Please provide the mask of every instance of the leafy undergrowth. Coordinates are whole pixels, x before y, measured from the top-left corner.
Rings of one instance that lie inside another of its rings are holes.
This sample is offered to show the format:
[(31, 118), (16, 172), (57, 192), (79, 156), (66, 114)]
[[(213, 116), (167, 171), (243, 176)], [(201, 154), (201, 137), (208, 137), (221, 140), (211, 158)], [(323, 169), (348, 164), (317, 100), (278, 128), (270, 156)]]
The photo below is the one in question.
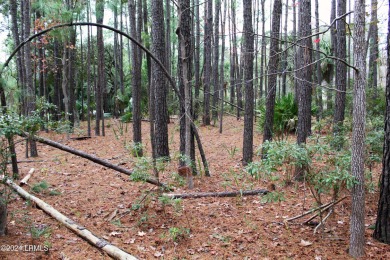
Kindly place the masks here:
[[(230, 198), (209, 198), (174, 200), (159, 196), (156, 187), (145, 183), (130, 181), (128, 177), (81, 158), (38, 143), (39, 158), (27, 159), (35, 162), (26, 162), (23, 143), (19, 143), (17, 149), (20, 166), (23, 177), (32, 167), (36, 170), (29, 182), (32, 188), (37, 183), (46, 183), (42, 189), (49, 189), (38, 193), (29, 188), (25, 189), (41, 198), (61, 212), (93, 232), (140, 259), (348, 259), (350, 198), (345, 199), (335, 207), (335, 212), (317, 234), (312, 234), (316, 225), (301, 225), (309, 216), (285, 224), (286, 219), (304, 213), (317, 205), (305, 183), (295, 182), (288, 186), (284, 181), (290, 167), (279, 168), (279, 177), (256, 180), (241, 166), (243, 121), (237, 121), (233, 118), (225, 118), (224, 123), (224, 133), (219, 135), (217, 127), (200, 127), (200, 133), (210, 166), (211, 177), (198, 176), (194, 178), (195, 185), (194, 192), (209, 192), (265, 188), (276, 189), (271, 195)], [(109, 257), (83, 240), (30, 203), (13, 194), (11, 198), (8, 231), (8, 236), (0, 238), (0, 245), (36, 245), (35, 249), (11, 252), (0, 252), (0, 259), (108, 259)], [(105, 136), (82, 140), (67, 140), (65, 135), (50, 133), (41, 135), (105, 159), (126, 168), (150, 173), (150, 160), (133, 158), (134, 147), (131, 143), (132, 128), (111, 120)], [(377, 185), (373, 184), (375, 191), (366, 195), (366, 245), (367, 259), (390, 259), (390, 247), (371, 239), (372, 232), (370, 228), (375, 222), (378, 197)], [(188, 192), (185, 181), (176, 174), (179, 142), (178, 125), (172, 122), (169, 126), (170, 132), (170, 148), (173, 160), (169, 163), (158, 165), (162, 181), (174, 186), (176, 194)], [(150, 139), (145, 133), (143, 139), (146, 156), (150, 156)], [(380, 165), (373, 167), (373, 183), (377, 183)], [(254, 139), (256, 147), (260, 145), (262, 138), (257, 132)], [(322, 203), (330, 202), (331, 195), (322, 197)], [(149, 129), (148, 123), (144, 122), (143, 129)], [(57, 193), (52, 196), (53, 189)], [(48, 247), (48, 251), (40, 250)], [(348, 195), (345, 191), (341, 196)]]

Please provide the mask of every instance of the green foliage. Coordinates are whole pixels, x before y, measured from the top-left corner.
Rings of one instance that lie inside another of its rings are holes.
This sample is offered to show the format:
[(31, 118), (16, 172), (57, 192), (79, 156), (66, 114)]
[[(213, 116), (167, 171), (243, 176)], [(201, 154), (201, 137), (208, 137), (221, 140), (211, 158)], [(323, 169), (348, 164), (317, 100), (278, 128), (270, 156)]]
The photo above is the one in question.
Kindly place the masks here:
[(187, 179), (181, 176), (177, 173), (173, 173), (172, 176), (173, 182), (174, 180), (174, 185), (178, 187), (182, 187), (186, 185), (187, 181), (185, 180)]
[(59, 191), (54, 189), (50, 189), (50, 185), (44, 179), (42, 182), (36, 183), (31, 187), (32, 191), (33, 191), (36, 193), (48, 194), (50, 196), (54, 196), (61, 195), (61, 191), (60, 193)]
[(189, 228), (179, 227), (170, 227), (168, 231), (168, 235), (169, 239), (173, 241), (174, 242), (178, 242), (178, 241), (186, 238), (189, 237), (190, 233), (190, 229)]
[(48, 189), (49, 188), (49, 184), (44, 180), (44, 181), (37, 183), (34, 184), (31, 189), (36, 193), (40, 193)]
[(273, 191), (274, 192), (270, 192), (262, 196), (261, 201), (263, 203), (272, 203), (285, 201), (285, 197), (283, 192)]
[(4, 136), (8, 137), (19, 134), (22, 128), (23, 122), (23, 118), (14, 113), (10, 113), (8, 114), (1, 114), (0, 117), (0, 136)]
[[(291, 131), (295, 130), (298, 113), (298, 107), (296, 102), (292, 93), (289, 93), (281, 98), (276, 100), (275, 105), (274, 118), (273, 133), (279, 138), (283, 138), (284, 135)], [(261, 105), (259, 110), (255, 111), (260, 115), (259, 125), (258, 126), (261, 132), (264, 128), (266, 109), (265, 105)]]
[(386, 110), (386, 96), (385, 89), (378, 86), (377, 88), (368, 88), (367, 91), (367, 118), (371, 117), (384, 116), (384, 114)]
[(334, 124), (334, 129), (333, 134), (327, 136), (327, 141), (330, 145), (332, 147), (337, 150), (341, 150), (346, 148), (348, 145), (349, 137), (348, 139), (347, 133), (349, 132), (347, 124), (336, 124), (335, 126)]
[(163, 207), (168, 206), (172, 206), (175, 210), (176, 213), (180, 213), (182, 210), (183, 209), (182, 204), (182, 199), (173, 199), (167, 196), (162, 196), (158, 197), (159, 202), (161, 203)]
[(227, 147), (224, 143), (223, 147), (228, 153), (230, 158), (233, 159), (231, 158), (235, 158), (234, 157), (239, 150), (236, 146)]
[(143, 157), (138, 157), (136, 161), (135, 165), (133, 169), (133, 173), (130, 176), (130, 180), (135, 181), (144, 181), (150, 177), (149, 175), (149, 171), (152, 167), (153, 163), (151, 158)]
[(49, 226), (43, 225), (31, 225), (30, 230), (31, 235), (33, 239), (37, 239), (43, 236), (47, 238), (51, 235), (51, 230)]
[(284, 174), (284, 180), (287, 185), (291, 182), (293, 171), (296, 166), (301, 166), (309, 164), (312, 161), (306, 148), (306, 147), (297, 145), (296, 143), (292, 143), (285, 141), (275, 141), (273, 142), (265, 141), (259, 150), (264, 152), (265, 158), (258, 162), (253, 162), (248, 165), (245, 169), (246, 172), (256, 179), (266, 178), (270, 178), (274, 172), (275, 174), (280, 168)]
[(136, 157), (138, 157), (142, 156), (142, 152), (144, 147), (142, 143), (136, 143), (132, 142), (129, 147), (126, 148), (129, 150), (130, 150), (131, 154)]
[(122, 117), (121, 115), (121, 120), (123, 123), (127, 123), (131, 122), (132, 118), (132, 116), (133, 116), (131, 111), (126, 112)]

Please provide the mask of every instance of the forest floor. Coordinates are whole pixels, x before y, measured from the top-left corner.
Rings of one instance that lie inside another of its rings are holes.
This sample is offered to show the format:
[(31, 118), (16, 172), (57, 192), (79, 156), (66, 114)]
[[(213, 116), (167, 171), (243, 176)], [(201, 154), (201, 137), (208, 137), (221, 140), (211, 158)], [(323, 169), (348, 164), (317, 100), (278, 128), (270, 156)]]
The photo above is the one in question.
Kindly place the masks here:
[[(39, 158), (24, 158), (24, 141), (17, 145), (19, 165), (22, 178), (32, 168), (36, 169), (25, 189), (48, 203), (65, 215), (111, 243), (140, 259), (348, 259), (350, 198), (344, 200), (335, 206), (335, 212), (320, 232), (313, 235), (314, 225), (301, 225), (309, 216), (285, 224), (287, 218), (299, 215), (316, 206), (307, 186), (299, 182), (285, 187), (281, 181), (275, 183), (277, 193), (284, 195), (285, 201), (262, 203), (262, 196), (184, 199), (180, 202), (171, 204), (158, 198), (156, 188), (150, 184), (130, 181), (129, 177), (76, 156), (42, 144), (38, 144)], [(9, 204), (8, 235), (0, 238), (0, 259), (110, 259), (107, 254), (92, 246), (42, 211), (13, 193)], [(179, 145), (179, 125), (173, 121), (169, 125), (169, 143), (173, 161), (160, 173), (162, 182), (174, 185), (175, 193), (198, 192), (210, 192), (265, 188), (273, 186), (269, 181), (257, 181), (242, 170), (242, 144), (243, 122), (227, 116), (224, 121), (224, 132), (220, 135), (216, 126), (199, 127), (200, 134), (210, 167), (211, 177), (201, 175), (194, 178), (195, 188), (191, 191), (173, 174), (177, 168), (177, 153)], [(66, 135), (42, 132), (40, 135), (107, 160), (132, 170), (137, 163), (139, 167), (150, 168), (147, 162), (137, 161), (127, 149), (132, 137), (131, 123), (123, 128), (123, 135), (119, 134), (121, 124), (112, 119), (106, 122), (106, 135), (85, 140), (67, 140)], [(367, 259), (390, 259), (390, 246), (374, 241), (370, 227), (375, 223), (378, 195), (378, 190), (366, 194), (366, 249)], [(34, 245), (43, 250), (19, 250), (8, 252), (2, 245)], [(143, 139), (147, 156), (150, 156), (149, 123), (143, 122)], [(51, 187), (39, 193), (32, 191), (31, 187), (45, 180)], [(261, 144), (262, 136), (256, 131), (253, 142), (256, 148)], [(378, 164), (374, 169), (374, 182), (378, 179), (381, 168)], [(49, 190), (59, 191), (61, 195), (51, 196)], [(85, 130), (77, 130), (78, 135), (84, 135)], [(49, 250), (44, 252), (44, 246), (49, 246)], [(330, 202), (330, 196), (323, 201)], [(260, 159), (257, 155), (254, 160)]]

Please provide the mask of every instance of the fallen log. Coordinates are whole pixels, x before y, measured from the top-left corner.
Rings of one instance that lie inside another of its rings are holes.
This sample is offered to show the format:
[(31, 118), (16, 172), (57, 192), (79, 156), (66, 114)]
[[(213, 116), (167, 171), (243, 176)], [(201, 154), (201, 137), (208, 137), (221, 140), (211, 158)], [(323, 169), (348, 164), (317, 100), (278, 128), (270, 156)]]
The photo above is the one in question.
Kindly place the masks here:
[(31, 168), (27, 175), (20, 181), (20, 185), (23, 186), (21, 185), (27, 184), (28, 180), (30, 179), (35, 170), (34, 168)]
[(268, 193), (270, 191), (262, 189), (257, 189), (259, 190), (236, 191), (224, 192), (204, 192), (196, 193), (176, 194), (172, 194), (166, 193), (162, 196), (166, 196), (172, 199), (176, 199), (179, 198), (183, 199), (190, 198), (214, 197), (232, 197), (241, 196), (260, 195), (264, 195)]
[[(130, 176), (133, 172), (129, 170), (118, 166), (96, 156), (88, 154), (84, 152), (59, 143), (46, 138), (28, 134), (28, 133), (23, 132), (20, 136), (31, 138), (36, 141), (56, 148), (70, 153), (81, 157), (89, 160), (106, 167), (122, 173)], [(154, 179), (149, 179), (149, 178), (145, 180), (145, 182), (162, 187), (167, 190), (171, 190), (164, 184)]]
[[(35, 202), (36, 205), (46, 213), (57, 220), (63, 224), (69, 229), (84, 239), (92, 245), (102, 250), (115, 259), (132, 260), (137, 259), (137, 258), (117, 247), (112, 245), (107, 241), (103, 239), (98, 237), (84, 227), (80, 225), (64, 215), (42, 200), (32, 195), (16, 184), (9, 179), (7, 179), (5, 183), (15, 191), (22, 197), (27, 200)], [(3, 182), (4, 177), (0, 177)]]

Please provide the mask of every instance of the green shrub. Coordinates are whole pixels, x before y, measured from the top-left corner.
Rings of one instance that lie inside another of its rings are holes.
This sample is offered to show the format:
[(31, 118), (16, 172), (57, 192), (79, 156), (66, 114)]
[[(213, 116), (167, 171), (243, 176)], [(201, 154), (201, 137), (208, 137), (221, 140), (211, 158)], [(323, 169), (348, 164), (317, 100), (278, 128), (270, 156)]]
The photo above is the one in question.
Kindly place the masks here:
[[(281, 98), (276, 100), (275, 104), (274, 119), (273, 131), (276, 136), (280, 137), (287, 132), (295, 130), (298, 113), (298, 107), (296, 102), (292, 93), (289, 93)], [(259, 110), (256, 111), (260, 116), (259, 124), (258, 127), (261, 132), (264, 128), (266, 108), (265, 105), (261, 105)]]

